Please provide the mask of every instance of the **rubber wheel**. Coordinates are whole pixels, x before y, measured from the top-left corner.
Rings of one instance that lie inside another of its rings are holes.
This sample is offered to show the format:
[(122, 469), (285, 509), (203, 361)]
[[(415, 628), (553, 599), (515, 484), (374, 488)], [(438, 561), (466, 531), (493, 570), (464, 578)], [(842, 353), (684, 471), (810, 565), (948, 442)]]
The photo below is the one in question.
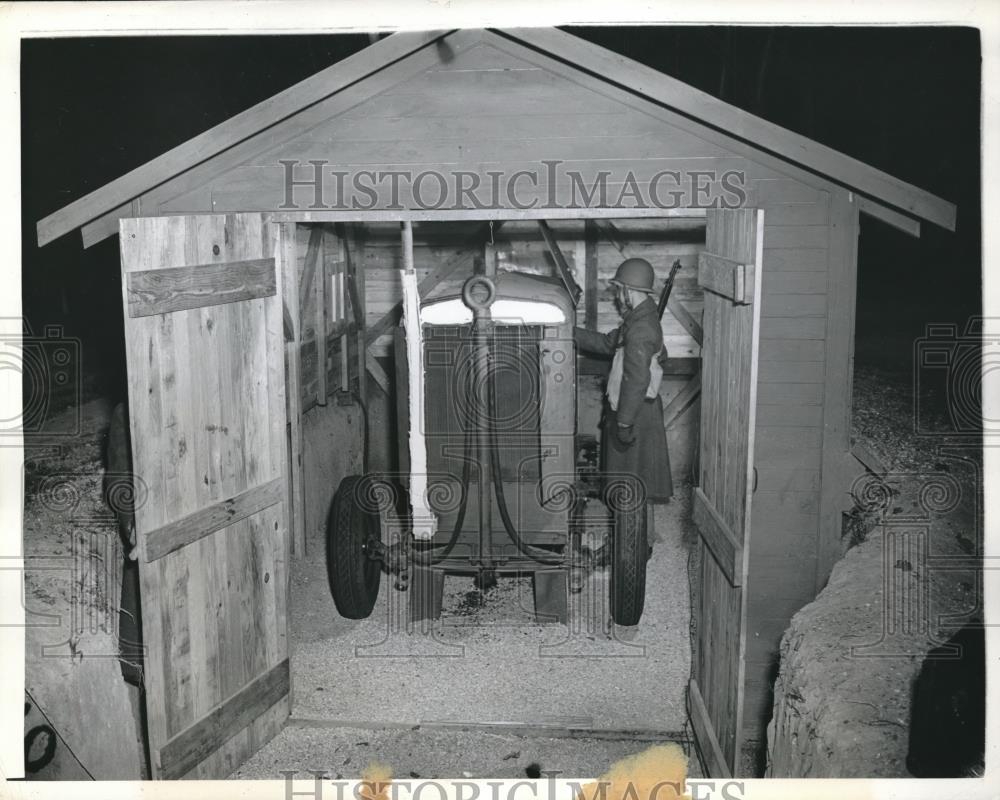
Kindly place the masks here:
[(343, 479), (334, 496), (328, 518), (326, 535), (328, 580), (335, 605), (341, 616), (350, 619), (365, 619), (371, 614), (379, 592), (382, 569), (381, 561), (368, 556), (368, 537), (380, 538), (380, 522), (377, 507), (368, 499), (373, 496), (367, 479), (360, 476), (350, 476)]
[(635, 508), (632, 503), (611, 503), (614, 523), (611, 571), (611, 589), (610, 608), (612, 620), (618, 625), (627, 626), (637, 625), (642, 615), (644, 607), (648, 553), (646, 508), (644, 500)]

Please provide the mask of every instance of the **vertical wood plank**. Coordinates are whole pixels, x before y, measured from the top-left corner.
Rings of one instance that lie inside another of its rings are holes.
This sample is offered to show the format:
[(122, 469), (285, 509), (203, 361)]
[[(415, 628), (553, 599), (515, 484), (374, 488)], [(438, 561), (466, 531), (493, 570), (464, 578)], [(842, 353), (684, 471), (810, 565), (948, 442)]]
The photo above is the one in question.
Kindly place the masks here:
[(585, 286), (585, 327), (590, 330), (597, 330), (598, 304), (598, 229), (593, 220), (586, 220), (584, 233), (585, 245), (584, 272)]
[[(283, 310), (268, 306), (266, 318), (267, 335), (270, 348), (282, 350), (284, 359), (269, 358), (267, 376), (268, 418), (270, 422), (270, 435), (269, 448), (285, 481), (284, 500), (270, 523), (279, 527), (283, 534), (273, 551), (273, 578), (271, 589), (273, 596), (276, 635), (274, 659), (289, 652), (288, 623), (291, 585), (289, 571), (292, 553), (292, 526), (289, 496), (291, 481), (291, 468), (287, 443), (287, 409), (285, 364), (287, 357), (284, 341)], [(286, 275), (278, 265), (281, 245), (281, 226), (267, 223), (262, 232), (265, 249), (275, 260), (276, 268), (277, 294), (284, 304)], [(289, 704), (292, 700), (290, 685)]]
[(276, 269), (281, 268), (284, 299), (293, 320), (293, 340), (286, 345), (287, 392), (286, 397), (288, 423), (290, 428), (290, 487), (289, 510), (292, 526), (292, 553), (298, 557), (306, 555), (305, 518), (305, 500), (302, 451), (303, 447), (302, 431), (301, 336), (302, 322), (300, 312), (297, 258), (296, 223), (283, 223), (280, 228), (280, 245), (276, 259)]
[(329, 290), (328, 283), (328, 273), (324, 250), (322, 227), (318, 225), (319, 233), (316, 261), (317, 283), (315, 317), (315, 328), (317, 359), (317, 403), (321, 406), (326, 406), (328, 391), (327, 385), (328, 367), (327, 361), (328, 299)]
[(848, 506), (845, 464), (849, 458), (851, 419), (857, 277), (857, 253), (859, 226), (858, 209), (855, 198), (846, 191), (836, 191), (831, 197), (830, 242), (827, 284), (828, 299), (827, 304), (825, 370), (820, 509), (815, 584), (817, 594), (826, 583), (831, 569), (840, 555), (841, 513)]
[[(349, 225), (348, 251), (352, 253), (350, 263), (352, 265), (356, 288), (356, 293), (359, 305), (359, 320), (366, 321), (366, 306), (367, 302), (365, 280), (365, 244), (360, 226)], [(357, 333), (358, 389), (362, 405), (367, 409), (368, 399), (367, 385), (368, 381), (368, 347), (366, 343), (366, 331), (364, 326), (359, 326)]]

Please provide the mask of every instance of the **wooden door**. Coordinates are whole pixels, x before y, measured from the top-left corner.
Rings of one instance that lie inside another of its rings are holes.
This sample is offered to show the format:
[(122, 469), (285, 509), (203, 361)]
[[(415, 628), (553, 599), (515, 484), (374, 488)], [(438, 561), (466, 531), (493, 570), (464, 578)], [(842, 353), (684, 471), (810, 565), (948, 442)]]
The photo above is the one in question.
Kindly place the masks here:
[(263, 224), (259, 214), (122, 219), (120, 231), (133, 467), (138, 487), (136, 526), (138, 535), (148, 732), (154, 778), (224, 778), (277, 732), (289, 714), (289, 671), (287, 625), (288, 535), (285, 381), (280, 273), (275, 266), (278, 232)]
[(696, 578), (695, 621), (692, 676), (689, 688), (689, 711), (701, 754), (711, 777), (730, 777), (738, 771), (743, 717), (743, 694), (746, 623), (746, 586), (752, 498), (764, 212), (752, 209), (708, 210), (705, 253), (700, 254), (698, 280), (704, 292), (699, 486), (694, 490), (693, 513), (699, 532), (699, 573)]

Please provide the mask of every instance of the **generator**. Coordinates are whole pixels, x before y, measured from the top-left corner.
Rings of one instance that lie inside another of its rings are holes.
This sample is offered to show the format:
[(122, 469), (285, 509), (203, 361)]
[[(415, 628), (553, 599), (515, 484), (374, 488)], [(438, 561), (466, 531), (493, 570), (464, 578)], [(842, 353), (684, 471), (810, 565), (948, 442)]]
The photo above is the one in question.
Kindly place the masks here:
[[(408, 341), (403, 325), (395, 332), (396, 388), (400, 472), (391, 475), (369, 474), (344, 478), (334, 496), (327, 525), (327, 563), (331, 590), (339, 614), (355, 620), (372, 614), (384, 571), (396, 575), (396, 585), (409, 591), (411, 620), (440, 616), (445, 573), (475, 575), (478, 586), (488, 586), (503, 577), (531, 575), (538, 621), (567, 621), (571, 573), (574, 586), (594, 567), (610, 563), (610, 612), (616, 624), (637, 625), (643, 609), (647, 553), (646, 508), (639, 481), (633, 476), (580, 476), (578, 468), (581, 440), (577, 438), (576, 357), (573, 338), (576, 310), (569, 287), (555, 277), (503, 271), (497, 275), (473, 274), (458, 291), (419, 303), (419, 342)], [(607, 506), (607, 533), (599, 547), (580, 546), (581, 514), (586, 503), (597, 498)], [(411, 381), (423, 380), (421, 404), (413, 404)], [(416, 371), (409, 362), (415, 357), (422, 362)]]

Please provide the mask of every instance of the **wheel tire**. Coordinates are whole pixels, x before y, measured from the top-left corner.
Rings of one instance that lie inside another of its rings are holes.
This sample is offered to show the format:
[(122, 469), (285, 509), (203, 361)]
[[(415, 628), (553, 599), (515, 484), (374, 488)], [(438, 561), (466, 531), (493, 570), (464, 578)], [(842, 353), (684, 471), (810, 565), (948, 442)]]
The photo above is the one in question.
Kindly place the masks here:
[(648, 554), (646, 505), (643, 498), (640, 503), (612, 503), (614, 523), (611, 570), (611, 589), (610, 608), (612, 620), (618, 625), (631, 626), (637, 625), (643, 613), (644, 605)]
[(378, 510), (369, 500), (374, 496), (368, 478), (360, 476), (350, 476), (343, 479), (335, 494), (328, 518), (326, 535), (328, 580), (335, 605), (341, 616), (350, 619), (365, 619), (371, 614), (379, 592), (382, 569), (381, 561), (368, 557), (367, 544), (370, 536), (380, 537), (380, 522)]

